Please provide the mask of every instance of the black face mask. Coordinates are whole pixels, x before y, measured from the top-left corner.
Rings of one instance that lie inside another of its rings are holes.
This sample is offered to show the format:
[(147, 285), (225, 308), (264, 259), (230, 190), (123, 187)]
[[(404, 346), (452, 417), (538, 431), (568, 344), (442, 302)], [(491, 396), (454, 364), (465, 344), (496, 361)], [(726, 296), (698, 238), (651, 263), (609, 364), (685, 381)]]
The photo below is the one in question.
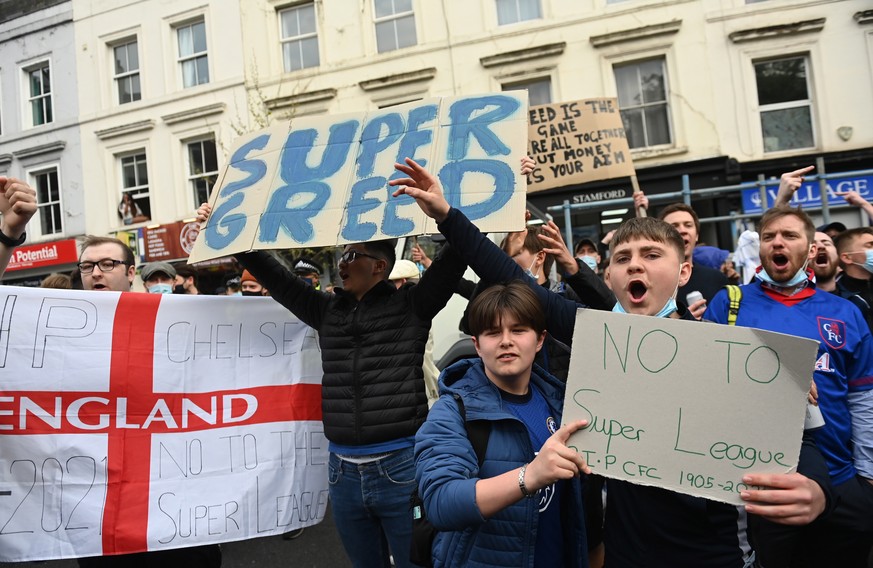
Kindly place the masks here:
[(246, 297), (258, 297), (262, 296), (261, 292), (247, 291), (242, 291), (241, 294)]
[(175, 294), (186, 294), (186, 291), (183, 285), (179, 284), (181, 285), (176, 285), (173, 290), (174, 295)]

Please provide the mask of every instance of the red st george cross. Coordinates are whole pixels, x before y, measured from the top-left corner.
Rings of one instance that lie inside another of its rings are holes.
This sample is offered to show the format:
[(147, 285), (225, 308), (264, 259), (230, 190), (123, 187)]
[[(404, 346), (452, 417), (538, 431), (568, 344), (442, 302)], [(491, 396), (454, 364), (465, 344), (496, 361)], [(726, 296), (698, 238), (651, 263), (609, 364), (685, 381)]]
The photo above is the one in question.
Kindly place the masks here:
[[(61, 398), (61, 408), (67, 408), (73, 400), (91, 397), (108, 398), (110, 408), (121, 398), (127, 398), (127, 417), (145, 419), (160, 401), (165, 401), (173, 417), (181, 416), (183, 398), (202, 408), (210, 408), (213, 396), (220, 400), (223, 395), (245, 394), (255, 397), (259, 404), (251, 416), (232, 425), (237, 426), (264, 423), (321, 420), (320, 384), (251, 387), (243, 391), (216, 391), (201, 393), (155, 393), (153, 386), (153, 368), (155, 323), (161, 296), (136, 293), (121, 293), (114, 318), (109, 392), (0, 391), (0, 395), (25, 396), (44, 409), (54, 409), (57, 397)], [(150, 422), (147, 428), (131, 427), (118, 427), (118, 421), (110, 420), (106, 430), (108, 434), (108, 463), (106, 499), (102, 529), (103, 555), (146, 551), (150, 486), (151, 436), (155, 434), (188, 432), (219, 428), (224, 426), (211, 424), (201, 418), (197, 423), (171, 428), (161, 419)], [(60, 430), (43, 421), (29, 421), (25, 430), (15, 431), (15, 435), (30, 434), (94, 433), (63, 421)], [(78, 414), (84, 424), (96, 424), (105, 406), (87, 402)]]

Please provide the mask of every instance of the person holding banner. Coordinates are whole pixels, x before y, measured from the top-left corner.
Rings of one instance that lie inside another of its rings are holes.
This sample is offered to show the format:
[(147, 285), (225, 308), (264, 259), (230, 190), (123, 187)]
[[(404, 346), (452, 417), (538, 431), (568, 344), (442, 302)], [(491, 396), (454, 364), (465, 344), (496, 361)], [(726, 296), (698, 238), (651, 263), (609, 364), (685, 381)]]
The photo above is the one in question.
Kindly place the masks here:
[[(467, 267), (452, 247), (444, 247), (418, 284), (396, 288), (388, 279), (396, 259), (393, 240), (346, 244), (337, 266), (343, 286), (330, 293), (317, 290), (264, 251), (237, 254), (238, 261), (269, 289), (273, 298), (318, 332), (323, 364), (322, 401), (324, 430), (329, 442), (330, 498), (336, 525), (346, 552), (355, 567), (389, 567), (389, 551), (397, 567), (412, 566), (409, 560), (412, 526), (409, 506), (415, 484), (413, 455), (414, 435), (427, 416), (428, 406), (422, 367), (426, 343), (433, 318), (446, 305)], [(198, 210), (198, 221), (205, 222), (212, 208), (204, 202)]]
[[(565, 384), (533, 362), (545, 339), (545, 321), (536, 295), (522, 282), (490, 286), (472, 301), (469, 312), (469, 326), (479, 358), (463, 360), (445, 369), (441, 379), (441, 395), (416, 437), (416, 477), (429, 519), (438, 530), (432, 550), (433, 566), (494, 566), (588, 566), (583, 505), (581, 499), (581, 474), (591, 471), (580, 454), (565, 444), (570, 434), (587, 424), (583, 420), (560, 426)], [(482, 457), (469, 438), (465, 421), (487, 421), (490, 428)]]
[(2, 218), (0, 225), (0, 278), (3, 274), (12, 256), (13, 248), (22, 244), (26, 238), (26, 226), (37, 210), (36, 195), (35, 190), (22, 181), (14, 178), (0, 176), (0, 187), (2, 191), (0, 195), (0, 214)]
[[(118, 239), (109, 237), (89, 236), (82, 242), (78, 268), (81, 274), (84, 290), (101, 291), (129, 292), (135, 275), (135, 256), (130, 247)], [(78, 559), (79, 568), (166, 568), (170, 566), (183, 566), (187, 568), (220, 568), (222, 560), (221, 548), (216, 544), (183, 548), (107, 556), (82, 557)]]
[[(827, 469), (811, 438), (805, 438), (797, 473), (774, 475), (747, 474), (744, 482), (759, 489), (743, 491), (741, 497), (747, 504), (742, 508), (677, 493), (661, 488), (611, 480), (607, 484), (607, 499), (605, 532), (606, 565), (612, 568), (636, 568), (640, 566), (702, 566), (720, 568), (743, 568), (753, 565), (755, 556), (746, 532), (748, 514), (760, 515), (784, 524), (802, 524), (812, 522), (831, 505)], [(659, 317), (680, 318), (675, 292), (690, 277), (691, 267), (685, 260), (685, 242), (676, 229), (663, 221), (648, 217), (629, 220), (618, 229), (610, 243), (611, 256), (608, 276), (617, 300), (614, 311)], [(394, 166), (409, 177), (392, 180), (390, 185), (401, 186), (394, 195), (406, 194), (414, 198), (424, 212), (437, 221), (439, 229), (477, 273), (494, 281), (523, 280), (535, 292), (545, 313), (547, 327), (558, 339), (572, 346), (577, 305), (525, 279), (521, 269), (480, 232), (460, 211), (448, 206), (438, 180), (413, 160), (407, 159), (405, 163)]]
[[(842, 558), (841, 566), (865, 568), (873, 540), (873, 337), (857, 306), (836, 295), (818, 290), (808, 265), (816, 256), (815, 227), (808, 215), (799, 209), (780, 206), (769, 209), (760, 220), (761, 262), (754, 282), (743, 287), (735, 324), (810, 338), (819, 342), (819, 352), (813, 375), (818, 391), (818, 401), (825, 423), (814, 435), (827, 463), (834, 491), (841, 499), (831, 516), (791, 535), (764, 524), (761, 528), (761, 549), (765, 559), (775, 565), (820, 566), (831, 565), (834, 558)], [(726, 291), (721, 291), (709, 306), (704, 319), (719, 323), (729, 323), (730, 300)]]

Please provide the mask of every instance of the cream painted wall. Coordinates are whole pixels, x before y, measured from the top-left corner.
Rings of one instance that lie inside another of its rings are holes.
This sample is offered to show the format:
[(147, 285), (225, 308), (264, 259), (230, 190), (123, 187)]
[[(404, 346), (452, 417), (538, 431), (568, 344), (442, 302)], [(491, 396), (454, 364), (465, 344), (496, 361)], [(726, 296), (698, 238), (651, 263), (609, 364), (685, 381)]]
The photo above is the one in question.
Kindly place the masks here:
[[(235, 136), (233, 124), (248, 122), (243, 67), (239, 4), (223, 0), (201, 1), (186, 0), (162, 1), (74, 0), (83, 161), (88, 166), (83, 176), (86, 188), (87, 232), (105, 234), (124, 228), (117, 214), (122, 188), (119, 155), (133, 151), (146, 150), (152, 219), (149, 223), (165, 223), (192, 217), (196, 205), (188, 179), (187, 141), (214, 135), (218, 148), (219, 168), (225, 163), (223, 148), (228, 148)], [(209, 83), (183, 89), (175, 27), (200, 18), (206, 23)], [(115, 87), (112, 45), (133, 36), (138, 40), (142, 100), (118, 105)]]

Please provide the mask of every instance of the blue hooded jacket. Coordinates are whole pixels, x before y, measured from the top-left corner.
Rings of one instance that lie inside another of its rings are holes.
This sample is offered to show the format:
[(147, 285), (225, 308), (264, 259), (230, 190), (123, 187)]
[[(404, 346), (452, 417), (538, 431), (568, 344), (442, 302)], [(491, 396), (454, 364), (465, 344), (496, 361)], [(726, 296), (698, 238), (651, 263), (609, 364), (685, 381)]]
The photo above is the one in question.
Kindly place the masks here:
[[(475, 485), (479, 479), (495, 477), (532, 461), (535, 456), (526, 427), (515, 415), (505, 408), (498, 388), (486, 377), (482, 362), (476, 358), (455, 363), (443, 372), (440, 383), (440, 396), (415, 438), (416, 478), (429, 520), (438, 530), (432, 553), (435, 567), (533, 567), (539, 512), (539, 499), (522, 499), (486, 520), (482, 515), (475, 500)], [(566, 498), (561, 507), (567, 565), (583, 568), (588, 565), (580, 478), (573, 478), (563, 493)], [(564, 385), (535, 364), (530, 380), (543, 394), (553, 415), (560, 422), (564, 396)], [(467, 421), (486, 420), (492, 424), (481, 472), (454, 395), (463, 400)]]

